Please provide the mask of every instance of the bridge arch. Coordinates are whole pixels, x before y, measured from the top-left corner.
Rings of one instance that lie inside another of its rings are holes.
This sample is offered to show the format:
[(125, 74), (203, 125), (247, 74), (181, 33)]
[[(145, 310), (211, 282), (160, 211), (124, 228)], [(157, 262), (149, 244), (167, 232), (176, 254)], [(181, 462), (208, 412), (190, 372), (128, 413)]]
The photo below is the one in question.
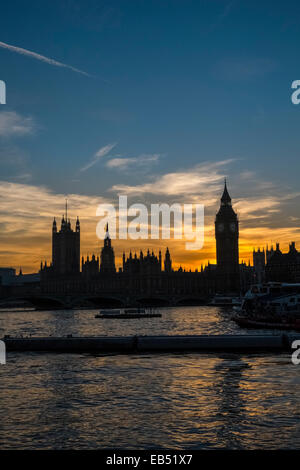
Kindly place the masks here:
[(205, 305), (205, 303), (206, 303), (204, 298), (200, 296), (190, 296), (186, 295), (188, 296), (183, 296), (175, 300), (175, 305), (178, 306), (198, 306)]
[(139, 297), (136, 299), (136, 303), (140, 306), (147, 307), (147, 306), (156, 307), (166, 307), (170, 306), (170, 299), (160, 296), (147, 296), (143, 297)]
[(63, 309), (71, 308), (69, 302), (65, 299), (49, 296), (38, 296), (22, 295), (10, 297), (3, 299), (0, 303), (6, 304), (10, 302), (14, 302), (23, 301), (28, 303), (34, 307), (39, 310)]
[(125, 307), (125, 300), (117, 296), (102, 295), (100, 294), (98, 295), (93, 295), (81, 296), (76, 298), (72, 300), (72, 305), (75, 306), (83, 302), (88, 302), (92, 307), (103, 308), (121, 308)]

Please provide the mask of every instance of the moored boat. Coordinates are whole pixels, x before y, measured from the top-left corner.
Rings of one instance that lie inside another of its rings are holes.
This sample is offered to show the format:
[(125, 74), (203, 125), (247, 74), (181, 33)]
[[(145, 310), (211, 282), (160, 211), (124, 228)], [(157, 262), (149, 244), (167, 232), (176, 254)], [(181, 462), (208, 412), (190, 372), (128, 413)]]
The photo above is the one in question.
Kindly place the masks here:
[(225, 295), (216, 294), (215, 296), (209, 304), (211, 306), (230, 307), (232, 307), (241, 306), (242, 300), (240, 297), (225, 296)]
[(253, 318), (253, 319), (241, 316), (237, 316), (232, 319), (239, 325), (244, 328), (265, 329), (287, 330), (291, 330), (300, 331), (300, 320), (288, 321), (271, 321), (267, 319), (257, 319)]
[(272, 282), (252, 286), (246, 294), (243, 300), (242, 305), (238, 313), (232, 318), (239, 326), (249, 328), (274, 329), (293, 330), (300, 331), (300, 284), (295, 284)]
[(127, 308), (129, 309), (124, 309), (118, 310), (114, 309), (110, 310), (100, 310), (100, 312), (94, 316), (96, 317), (94, 318), (111, 319), (128, 319), (147, 318), (160, 317), (163, 315), (162, 314), (158, 312), (153, 312), (151, 309), (148, 313), (144, 308)]

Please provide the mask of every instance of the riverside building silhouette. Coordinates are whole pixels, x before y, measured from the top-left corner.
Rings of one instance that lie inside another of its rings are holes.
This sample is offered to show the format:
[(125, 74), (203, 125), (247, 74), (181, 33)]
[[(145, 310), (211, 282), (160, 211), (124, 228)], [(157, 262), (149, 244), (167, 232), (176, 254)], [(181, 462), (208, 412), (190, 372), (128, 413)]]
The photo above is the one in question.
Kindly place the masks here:
[(262, 250), (253, 250), (253, 263), (256, 282), (266, 281), (300, 283), (300, 252), (297, 251), (295, 242), (293, 240), (289, 245), (289, 249), (286, 254), (281, 251), (279, 243), (276, 243), (275, 250), (272, 246)]
[(239, 224), (237, 216), (232, 207), (230, 196), (225, 182), (219, 210), (216, 215), (215, 224), (215, 231), (217, 258), (217, 265), (210, 263), (198, 270), (188, 271), (181, 267), (176, 270), (172, 267), (172, 258), (168, 247), (163, 254), (161, 249), (157, 255), (152, 251), (133, 253), (131, 250), (128, 256), (123, 252), (122, 265), (117, 271), (115, 264), (115, 255), (107, 224), (103, 246), (100, 253), (86, 258), (82, 257), (80, 271), (80, 225), (78, 217), (75, 227), (75, 231), (72, 230), (71, 223), (66, 214), (62, 219), (59, 233), (54, 219), (52, 231), (52, 261), (49, 266), (45, 263), (41, 265), (41, 289), (43, 293), (50, 293), (69, 294), (80, 293), (109, 298), (114, 295), (121, 298), (136, 297), (143, 297), (148, 300), (156, 298), (162, 300), (166, 298), (184, 302), (188, 300), (196, 302), (218, 292), (232, 294), (238, 294), (240, 290), (246, 288), (252, 280), (253, 268), (243, 263), (239, 264)]
[[(50, 298), (65, 306), (63, 299), (78, 299), (80, 305), (86, 301), (97, 304), (114, 305), (167, 304), (165, 305), (198, 304), (218, 293), (233, 295), (244, 293), (252, 284), (268, 281), (291, 282), (300, 282), (300, 254), (296, 248), (295, 242), (291, 242), (287, 253), (282, 252), (278, 243), (270, 248), (253, 250), (253, 266), (239, 261), (239, 223), (225, 182), (219, 208), (215, 218), (215, 231), (217, 264), (209, 264), (193, 271), (182, 268), (174, 269), (169, 248), (156, 254), (152, 251), (123, 254), (121, 267), (116, 270), (114, 248), (109, 233), (109, 226), (106, 227), (106, 233), (100, 253), (80, 258), (80, 222), (78, 217), (73, 228), (66, 209), (58, 228), (55, 218), (52, 224), (52, 259), (50, 263), (42, 262), (39, 273), (23, 274), (21, 268), (18, 276), (12, 268), (0, 268), (0, 297), (23, 299), (24, 294), (38, 304), (43, 296), (47, 305)], [(6, 272), (12, 273), (9, 277)]]

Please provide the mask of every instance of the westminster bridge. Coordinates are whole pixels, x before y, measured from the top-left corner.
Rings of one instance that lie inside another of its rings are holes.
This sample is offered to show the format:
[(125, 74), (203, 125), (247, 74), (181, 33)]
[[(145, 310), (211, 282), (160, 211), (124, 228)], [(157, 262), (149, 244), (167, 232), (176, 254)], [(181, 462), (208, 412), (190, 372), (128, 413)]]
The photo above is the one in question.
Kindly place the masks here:
[(32, 294), (30, 293), (22, 293), (11, 295), (5, 295), (0, 297), (0, 306), (18, 302), (25, 302), (39, 310), (63, 309), (82, 308), (113, 308), (136, 307), (162, 307), (186, 305), (201, 305), (206, 304), (209, 300), (207, 296), (199, 295), (176, 295), (170, 296), (155, 294), (150, 296), (113, 294), (110, 292), (93, 295), (87, 294), (53, 294), (55, 295), (39, 293)]

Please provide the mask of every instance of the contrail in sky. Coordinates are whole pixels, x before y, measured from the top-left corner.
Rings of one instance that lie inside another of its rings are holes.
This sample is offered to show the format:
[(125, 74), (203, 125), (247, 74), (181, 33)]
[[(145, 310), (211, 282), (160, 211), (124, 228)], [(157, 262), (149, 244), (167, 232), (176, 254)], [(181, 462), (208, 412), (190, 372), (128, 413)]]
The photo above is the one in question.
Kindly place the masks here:
[(47, 57), (39, 54), (35, 52), (30, 51), (23, 48), (14, 46), (0, 41), (0, 47), (17, 53), (23, 55), (31, 57), (40, 61), (45, 62), (51, 65), (59, 67), (67, 68), (75, 72), (82, 74), (86, 76), (90, 76), (89, 74), (83, 71), (72, 66), (68, 65)]
[(115, 143), (111, 144), (109, 144), (101, 148), (96, 152), (91, 160), (83, 167), (78, 171), (83, 172), (95, 165), (100, 159), (108, 154), (117, 144)]

